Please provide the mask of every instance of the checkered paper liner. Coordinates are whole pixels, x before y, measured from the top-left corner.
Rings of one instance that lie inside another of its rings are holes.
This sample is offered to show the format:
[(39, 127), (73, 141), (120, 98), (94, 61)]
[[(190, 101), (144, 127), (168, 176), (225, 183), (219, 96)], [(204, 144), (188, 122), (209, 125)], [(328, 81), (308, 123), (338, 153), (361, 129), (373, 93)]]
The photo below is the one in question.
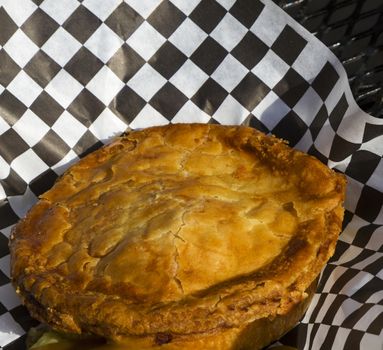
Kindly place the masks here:
[(0, 349), (23, 349), (26, 331), (37, 322), (32, 320), (16, 296), (10, 283), (8, 240), (12, 226), (69, 165), (125, 130), (169, 123), (195, 122), (231, 124), (246, 124), (289, 140), (291, 145), (315, 156), (331, 167), (348, 175), (348, 184), (344, 230), (340, 236), (335, 255), (322, 273), (317, 295), (301, 323), (276, 343), (295, 346), (299, 349), (356, 349), (381, 350), (383, 317), (383, 208), (383, 121), (363, 113), (357, 106), (352, 96), (343, 67), (328, 49), (274, 4), (267, 0), (83, 0), (4, 0), (0, 10)]

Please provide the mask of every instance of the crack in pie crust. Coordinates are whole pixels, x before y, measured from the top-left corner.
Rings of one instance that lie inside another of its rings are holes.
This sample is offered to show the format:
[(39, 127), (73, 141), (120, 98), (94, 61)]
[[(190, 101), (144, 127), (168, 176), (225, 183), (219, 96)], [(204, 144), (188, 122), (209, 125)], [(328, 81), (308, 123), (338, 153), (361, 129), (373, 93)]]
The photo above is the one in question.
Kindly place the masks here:
[(342, 222), (345, 178), (310, 156), (292, 149), (283, 141), (248, 127), (199, 124), (177, 124), (129, 132), (112, 143), (88, 155), (66, 171), (55, 184), (14, 228), (10, 241), (12, 278), (17, 291), (34, 317), (62, 331), (77, 333), (92, 333), (112, 339), (123, 337), (148, 337), (158, 342), (164, 339), (168, 342), (179, 337), (196, 337), (242, 328), (258, 320), (285, 316), (307, 297), (306, 291), (333, 253)]

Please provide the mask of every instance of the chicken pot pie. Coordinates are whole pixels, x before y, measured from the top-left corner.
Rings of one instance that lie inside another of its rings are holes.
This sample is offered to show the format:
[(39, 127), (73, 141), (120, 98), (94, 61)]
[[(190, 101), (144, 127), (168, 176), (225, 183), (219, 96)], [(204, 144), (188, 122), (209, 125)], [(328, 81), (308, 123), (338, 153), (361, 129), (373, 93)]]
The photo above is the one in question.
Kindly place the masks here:
[(90, 154), (69, 169), (14, 228), (10, 242), (12, 279), (18, 293), (34, 317), (59, 331), (80, 334), (93, 334), (124, 343), (126, 349), (258, 349), (279, 337), (296, 323), (302, 315), (313, 292), (313, 282), (333, 253), (342, 222), (345, 178), (310, 156), (292, 149), (282, 140), (248, 127), (194, 124), (176, 124), (129, 132), (108, 145)]

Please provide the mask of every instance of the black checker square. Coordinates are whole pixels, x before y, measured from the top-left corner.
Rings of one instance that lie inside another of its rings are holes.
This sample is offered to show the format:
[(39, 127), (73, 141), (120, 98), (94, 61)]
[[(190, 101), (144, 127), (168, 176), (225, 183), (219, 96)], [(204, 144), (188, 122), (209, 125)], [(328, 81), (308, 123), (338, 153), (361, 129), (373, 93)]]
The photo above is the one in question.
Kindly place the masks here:
[(329, 157), (332, 161), (339, 162), (350, 156), (360, 148), (360, 144), (350, 142), (335, 134), (331, 148)]
[(278, 84), (274, 86), (273, 91), (292, 109), (300, 99), (306, 92), (310, 85), (301, 75), (297, 73), (295, 69), (290, 68), (282, 79), (278, 83)]
[(7, 86), (19, 72), (21, 69), (13, 60), (7, 53), (5, 50), (0, 49), (0, 60), (1, 64), (0, 75), (0, 83), (3, 87), (7, 87)]
[(19, 305), (10, 310), (10, 314), (13, 316), (15, 320), (17, 320), (21, 327), (27, 332), (33, 327), (36, 327), (39, 323), (39, 322), (32, 318), (26, 307), (22, 305)]
[(96, 138), (91, 132), (87, 130), (84, 135), (80, 138), (76, 145), (73, 147), (73, 151), (81, 158), (94, 151), (100, 148), (103, 144), (103, 143)]
[[(8, 201), (9, 200), (3, 200), (1, 201), (0, 202), (0, 218), (1, 216), (0, 225), (0, 229), (3, 229), (7, 227), (16, 223), (19, 219), (19, 217), (15, 214), (10, 205)], [(2, 183), (4, 182), (2, 179)]]
[(6, 131), (0, 135), (0, 154), (6, 162), (10, 163), (16, 158), (30, 148), (28, 145), (19, 135), (14, 129), (11, 128)]
[(327, 62), (316, 77), (312, 83), (312, 87), (318, 94), (322, 99), (322, 100), (326, 100), (332, 89), (335, 85), (339, 78), (338, 74), (330, 62)]
[(86, 42), (88, 39), (96, 30), (102, 23), (102, 21), (84, 6), (80, 5), (63, 24), (64, 29), (65, 29), (82, 44)]
[[(10, 283), (10, 279), (0, 270), (0, 286), (6, 285), (6, 284)], [(8, 245), (8, 243), (6, 243), (5, 247), (8, 251), (5, 255), (7, 255), (9, 254)], [(0, 314), (3, 310), (3, 306), (0, 302)]]
[(2, 234), (0, 232), (0, 258), (1, 258), (9, 254), (8, 242), (8, 238)]
[(258, 78), (253, 74), (250, 71), (244, 78), (234, 89), (230, 94), (239, 101), (247, 110), (251, 112), (263, 99), (270, 91), (270, 88)]
[(5, 180), (1, 180), (3, 188), (7, 196), (11, 196), (20, 195), (25, 193), (27, 186), (27, 184), (11, 167), (10, 172)]
[(254, 128), (267, 134), (271, 131), (257, 118), (253, 115), (251, 113), (250, 117), (249, 126)]
[(191, 100), (202, 110), (206, 113), (211, 116), (216, 112), (219, 107), (228, 95), (228, 92), (222, 87), (212, 78), (208, 78), (207, 80), (195, 94)]
[(7, 41), (11, 38), (13, 34), (17, 31), (18, 27), (16, 24), (8, 14), (3, 7), (0, 6), (0, 46), (4, 46)]
[(269, 49), (267, 45), (255, 35), (249, 31), (243, 38), (239, 43), (231, 52), (232, 55), (246, 67), (250, 70), (264, 57)]
[[(8, 284), (6, 282), (2, 282), (6, 280), (2, 277), (5, 276), (5, 278), (9, 278), (0, 270), (0, 286), (4, 284)], [(0, 302), (0, 316), (8, 312), (7, 308)]]
[(107, 63), (107, 66), (126, 84), (139, 70), (145, 63), (145, 60), (134, 50), (128, 45), (125, 42), (117, 51)]
[(202, 29), (207, 33), (210, 34), (226, 14), (227, 12), (221, 5), (214, 0), (202, 0), (196, 7), (188, 17), (194, 22)]
[(81, 47), (77, 52), (65, 66), (65, 70), (69, 73), (78, 81), (85, 86), (96, 74), (102, 67), (103, 65), (102, 61), (98, 58), (91, 52), (85, 47)]
[(141, 24), (144, 20), (140, 14), (138, 13), (131, 7), (126, 3), (122, 2), (105, 21), (105, 24), (121, 37), (124, 41), (128, 39), (131, 35)]
[(156, 30), (166, 38), (169, 38), (185, 19), (187, 16), (168, 0), (163, 0), (151, 14), (147, 20)]
[(288, 25), (286, 25), (280, 34), (271, 47), (274, 52), (287, 63), (290, 65), (292, 65), (304, 48), (307, 43), (306, 39), (302, 38), (293, 28)]
[(50, 169), (48, 169), (43, 173), (34, 179), (33, 179), (29, 185), (29, 187), (36, 196), (38, 196), (42, 194), (51, 188), (58, 177), (56, 173)]
[(24, 113), (27, 109), (27, 107), (7, 90), (4, 90), (0, 95), (0, 115), (9, 125), (13, 126), (17, 121)]
[(185, 55), (171, 43), (167, 40), (158, 50), (152, 57), (149, 61), (149, 64), (164, 77), (169, 80), (174, 74), (184, 63), (187, 59), (187, 56)]
[(349, 176), (353, 178), (362, 183), (366, 183), (378, 165), (382, 158), (374, 153), (364, 150), (359, 150), (352, 155), (351, 160), (345, 172)]
[(68, 111), (79, 121), (84, 125), (88, 127), (93, 123), (105, 108), (105, 105), (96, 97), (88, 90), (84, 88), (69, 106)]
[(54, 20), (49, 15), (39, 8), (38, 7), (31, 16), (25, 21), (21, 27), (23, 31), (37, 46), (41, 47), (52, 35), (59, 27), (59, 24)]
[(115, 98), (112, 101), (109, 107), (112, 111), (124, 121), (128, 123), (132, 122), (142, 109), (146, 103), (140, 96), (129, 87), (125, 86), (126, 87), (122, 88)]
[(250, 28), (261, 13), (265, 5), (258, 0), (237, 0), (234, 4), (229, 11), (235, 18), (248, 28)]
[(383, 134), (383, 125), (381, 125), (366, 123), (364, 129), (363, 139), (363, 143), (366, 142), (367, 142)]
[(151, 106), (155, 108), (159, 112), (167, 119), (170, 121), (173, 118), (186, 102), (188, 100), (187, 97), (174, 86), (171, 83), (167, 82), (151, 99), (149, 102)]
[(292, 68), (290, 68), (285, 75), (277, 84), (273, 89), (274, 92), (292, 109), (295, 105), (305, 93), (309, 87), (309, 83), (302, 77)]
[(32, 58), (24, 68), (25, 72), (39, 84), (43, 88), (47, 86), (50, 81), (54, 78), (61, 69), (60, 65), (51, 58), (43, 51), (39, 50)]
[(338, 131), (337, 130), (349, 106), (345, 95), (344, 93), (330, 114), (329, 117), (330, 126), (331, 125), (334, 131)]
[(59, 104), (46, 92), (42, 90), (42, 92), (33, 103), (29, 108), (41, 119), (49, 126), (52, 126), (64, 111), (63, 107)]
[(220, 44), (211, 37), (207, 37), (204, 41), (194, 52), (190, 58), (193, 62), (203, 70), (206, 74), (211, 75), (215, 70), (222, 62), (228, 53)]
[(308, 128), (304, 122), (299, 117), (295, 112), (291, 110), (273, 129), (272, 132), (274, 134), (278, 137), (288, 141), (291, 146), (295, 146), (299, 142), (306, 132)]
[(314, 141), (317, 137), (324, 124), (328, 119), (328, 115), (326, 106), (322, 104), (322, 106), (317, 113), (309, 127), (313, 139)]
[(34, 146), (32, 148), (35, 153), (49, 166), (53, 166), (57, 163), (69, 152), (70, 148), (53, 130), (49, 130), (47, 134)]

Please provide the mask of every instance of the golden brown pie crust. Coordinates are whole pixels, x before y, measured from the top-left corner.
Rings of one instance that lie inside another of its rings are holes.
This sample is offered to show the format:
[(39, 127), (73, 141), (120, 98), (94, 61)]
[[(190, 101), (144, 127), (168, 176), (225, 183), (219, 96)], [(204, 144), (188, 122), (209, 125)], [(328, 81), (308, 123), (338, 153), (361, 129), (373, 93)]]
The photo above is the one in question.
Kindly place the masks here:
[(195, 124), (177, 124), (130, 132), (81, 160), (70, 168), (15, 227), (10, 242), (12, 279), (17, 291), (34, 317), (60, 330), (77, 333), (93, 333), (115, 339), (126, 336), (152, 337), (158, 342), (184, 336), (205, 335), (245, 326), (257, 320), (286, 315), (307, 296), (306, 291), (333, 253), (342, 224), (345, 177), (331, 170), (314, 158), (291, 148), (283, 141), (248, 127)]

